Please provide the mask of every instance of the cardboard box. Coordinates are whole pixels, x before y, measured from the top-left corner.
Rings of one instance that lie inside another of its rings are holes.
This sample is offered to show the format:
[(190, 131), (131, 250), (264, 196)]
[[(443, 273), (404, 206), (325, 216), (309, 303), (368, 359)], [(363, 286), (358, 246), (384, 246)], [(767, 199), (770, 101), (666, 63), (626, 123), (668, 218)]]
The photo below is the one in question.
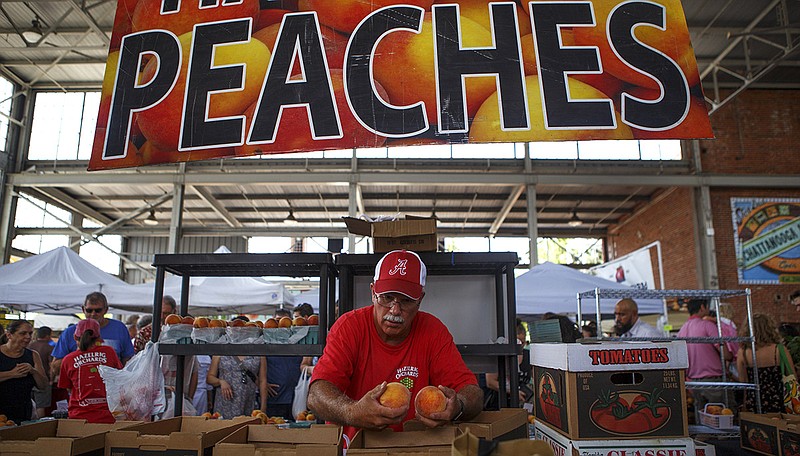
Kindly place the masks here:
[(106, 436), (105, 449), (105, 456), (153, 456), (157, 455), (174, 456), (211, 456), (214, 445), (237, 429), (245, 425), (261, 423), (259, 419), (248, 417), (238, 417), (231, 420), (215, 420), (202, 417), (176, 417), (174, 418), (134, 426), (121, 430), (110, 431)]
[(785, 426), (786, 421), (782, 419), (782, 415), (778, 413), (757, 414), (748, 412), (740, 412), (740, 439), (742, 448), (758, 453), (773, 456), (779, 454), (779, 438), (778, 431)]
[(394, 456), (402, 456), (408, 453), (422, 453), (432, 456), (450, 456), (452, 443), (461, 432), (456, 426), (445, 426), (437, 428), (418, 429), (408, 421), (404, 427), (404, 432), (394, 432), (390, 430), (376, 431), (360, 430), (352, 439), (347, 450), (347, 455)]
[(0, 430), (0, 454), (6, 454), (39, 456), (43, 455), (52, 456), (102, 456), (104, 449), (106, 432), (139, 424), (141, 422), (129, 421), (123, 421), (112, 424), (92, 424), (80, 419), (63, 419), (59, 420), (48, 420)]
[(585, 440), (579, 441), (570, 439), (552, 427), (538, 421), (535, 425), (535, 438), (548, 443), (556, 456), (642, 456), (646, 455), (659, 456), (695, 456), (694, 441), (689, 438), (620, 440), (616, 439), (604, 440)]
[(269, 455), (294, 456), (341, 456), (343, 451), (342, 427), (334, 425), (315, 425), (305, 428), (280, 427), (275, 425), (250, 425), (239, 428), (216, 444), (213, 451), (213, 456), (265, 456)]
[(398, 249), (406, 249), (418, 252), (429, 251), (437, 251), (436, 219), (422, 217), (406, 216), (406, 218), (392, 221), (370, 222), (361, 219), (349, 217), (343, 218), (350, 233), (365, 236), (371, 236), (374, 240), (374, 253), (383, 253)]
[(503, 441), (508, 440), (529, 438), (527, 424), (528, 426), (527, 411), (523, 409), (513, 408), (504, 408), (498, 411), (486, 411), (482, 412), (470, 421), (458, 423), (458, 428), (464, 433), (468, 428), (471, 434), (483, 439), (490, 440), (499, 440)]
[(685, 341), (669, 342), (620, 342), (573, 344), (533, 344), (531, 348), (535, 391), (534, 404), (536, 420), (545, 422), (572, 440), (679, 438), (688, 436), (684, 371), (689, 366)]

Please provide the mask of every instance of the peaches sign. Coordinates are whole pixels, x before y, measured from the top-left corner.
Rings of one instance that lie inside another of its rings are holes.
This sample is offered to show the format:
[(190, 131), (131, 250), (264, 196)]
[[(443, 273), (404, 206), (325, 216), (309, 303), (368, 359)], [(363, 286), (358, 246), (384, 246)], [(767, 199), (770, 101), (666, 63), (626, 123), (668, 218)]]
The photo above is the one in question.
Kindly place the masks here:
[(420, 144), (617, 139), (708, 138), (712, 135), (685, 19), (679, 0), (505, 1), (471, 0), (144, 0), (119, 0), (106, 72), (90, 169), (116, 168), (223, 157), (346, 148)]

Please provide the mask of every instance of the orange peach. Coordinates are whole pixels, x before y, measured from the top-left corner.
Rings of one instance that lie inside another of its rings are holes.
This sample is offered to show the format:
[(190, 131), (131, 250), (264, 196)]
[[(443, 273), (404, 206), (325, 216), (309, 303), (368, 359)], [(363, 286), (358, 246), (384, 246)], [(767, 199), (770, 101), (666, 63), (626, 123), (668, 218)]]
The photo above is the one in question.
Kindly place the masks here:
[[(338, 32), (334, 28), (324, 26), (320, 26), (321, 36), (329, 68), (336, 69), (342, 69), (348, 40), (347, 37)], [(274, 51), (274, 47), (280, 27), (281, 23), (275, 23), (253, 33), (252, 38), (260, 41), (268, 47), (271, 53)], [(295, 62), (292, 73), (294, 75), (300, 73), (301, 67)]]
[(278, 326), (282, 328), (288, 328), (292, 326), (292, 319), (288, 317), (283, 317), (278, 321)]
[(447, 399), (444, 393), (438, 388), (434, 386), (426, 386), (417, 393), (415, 400), (415, 407), (418, 412), (425, 416), (429, 416), (433, 413), (443, 412), (446, 409)]
[(244, 327), (246, 323), (246, 322), (240, 319), (234, 319), (236, 320), (232, 320), (229, 324), (230, 327)]
[(218, 327), (216, 328), (222, 327), (226, 327), (227, 323), (223, 320), (217, 319), (213, 319), (209, 321), (209, 327)]
[(264, 324), (264, 328), (276, 328), (278, 327), (278, 323), (276, 319), (274, 318), (268, 318)]
[(180, 315), (174, 314), (169, 314), (165, 319), (165, 324), (170, 325), (176, 324), (180, 324), (182, 322), (182, 318)]
[(380, 396), (379, 401), (381, 405), (392, 408), (400, 408), (409, 404), (411, 399), (411, 392), (406, 386), (398, 382), (392, 382), (387, 384), (384, 393)]
[(208, 318), (206, 317), (196, 317), (194, 321), (194, 327), (199, 328), (204, 328), (209, 327), (210, 322)]
[(307, 324), (310, 325), (318, 325), (319, 323), (319, 319), (318, 315), (315, 314), (311, 314), (307, 319)]
[[(219, 66), (245, 64), (244, 90), (212, 94), (209, 101), (208, 112), (209, 118), (227, 117), (241, 115), (245, 109), (257, 100), (270, 58), (270, 52), (264, 44), (257, 40), (250, 40), (249, 42), (215, 47), (213, 66)], [(183, 58), (177, 82), (170, 93), (159, 104), (138, 113), (139, 125), (144, 135), (158, 149), (174, 152), (178, 147), (179, 135), (190, 52), (193, 34), (189, 32), (179, 37)], [(142, 79), (147, 80), (157, 71), (158, 59), (153, 59), (146, 65)], [(178, 155), (189, 155), (187, 152)]]
[(194, 323), (194, 318), (190, 316), (184, 316), (182, 319), (181, 323), (184, 324), (193, 325)]
[(316, 416), (312, 413), (308, 413), (306, 416), (306, 421), (314, 421), (316, 420)]
[[(628, 126), (622, 123), (619, 114), (615, 112), (618, 126), (614, 129), (598, 129), (594, 130), (582, 129), (576, 130), (572, 129), (546, 130), (544, 124), (544, 111), (541, 101), (538, 76), (527, 76), (525, 80), (528, 100), (528, 108), (531, 130), (503, 131), (500, 124), (498, 98), (497, 93), (491, 96), (480, 108), (474, 118), (470, 128), (470, 142), (518, 142), (551, 140), (614, 140), (633, 139), (633, 134)], [(607, 99), (607, 96), (598, 90), (573, 78), (568, 78), (568, 85), (573, 100)]]
[(307, 324), (307, 322), (305, 318), (301, 316), (299, 317), (295, 317), (292, 322), (293, 326), (306, 326)]
[[(389, 96), (387, 101), (396, 106), (408, 106), (424, 101), (429, 124), (438, 124), (438, 103), (436, 91), (436, 83), (433, 28), (430, 14), (426, 14), (420, 33), (401, 31), (390, 33), (377, 45), (373, 64), (375, 80), (384, 87)], [(474, 115), (483, 102), (496, 91), (496, 78), (490, 76), (482, 77), (466, 77), (465, 87), (468, 118)], [(486, 47), (492, 45), (491, 32), (468, 18), (461, 18), (461, 41), (465, 47)], [(402, 69), (402, 73), (409, 76), (401, 78), (398, 69)]]
[[(433, 4), (458, 4), (461, 18), (465, 17), (479, 24), (488, 30), (491, 30), (489, 3), (485, 0), (435, 0)], [(516, 10), (520, 36), (530, 34), (532, 30), (530, 18), (518, 4)]]
[[(299, 9), (303, 11), (316, 11), (319, 18), (320, 23), (337, 29), (344, 32), (352, 32), (362, 19), (374, 11), (383, 7), (393, 5), (399, 3), (393, 0), (342, 0), (338, 1), (324, 0), (300, 0), (298, 4)], [(427, 11), (430, 11), (433, 0), (407, 0), (402, 2), (405, 5), (417, 6), (421, 7)]]

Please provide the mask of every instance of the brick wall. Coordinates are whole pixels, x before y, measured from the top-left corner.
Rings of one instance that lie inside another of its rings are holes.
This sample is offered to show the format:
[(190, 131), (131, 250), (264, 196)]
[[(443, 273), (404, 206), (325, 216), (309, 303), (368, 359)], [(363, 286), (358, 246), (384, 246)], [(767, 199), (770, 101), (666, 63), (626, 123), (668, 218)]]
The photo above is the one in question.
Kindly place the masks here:
[[(706, 173), (723, 174), (780, 175), (797, 174), (800, 181), (800, 91), (747, 90), (711, 116), (716, 140), (701, 141), (702, 170)], [(611, 257), (619, 257), (657, 240), (661, 240), (666, 288), (697, 289), (701, 284), (692, 189), (687, 187), (668, 190), (630, 219), (624, 221), (609, 240)], [(739, 285), (737, 276), (730, 197), (800, 198), (800, 189), (712, 188), (710, 193), (715, 233), (715, 243), (719, 288), (724, 289), (751, 289), (754, 312), (769, 313), (776, 321), (800, 322), (800, 314), (788, 305), (787, 296), (800, 285)], [(743, 298), (732, 299), (735, 321), (740, 322), (743, 317)]]

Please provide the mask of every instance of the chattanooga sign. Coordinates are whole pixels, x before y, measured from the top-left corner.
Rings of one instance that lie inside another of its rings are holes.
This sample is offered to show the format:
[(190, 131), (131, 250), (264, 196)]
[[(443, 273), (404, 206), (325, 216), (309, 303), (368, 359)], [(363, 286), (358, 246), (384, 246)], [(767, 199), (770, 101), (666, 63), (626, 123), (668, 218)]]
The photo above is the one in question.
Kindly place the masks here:
[(486, 0), (413, 0), (408, 2), (349, 0), (120, 0), (114, 25), (90, 169), (113, 168), (218, 157), (360, 147), (446, 143), (475, 143), (603, 139), (708, 138), (712, 135), (684, 15), (679, 0), (490, 2)]
[(761, 284), (800, 283), (800, 199), (780, 198), (731, 198), (731, 203), (737, 263), (738, 276), (740, 284)]

